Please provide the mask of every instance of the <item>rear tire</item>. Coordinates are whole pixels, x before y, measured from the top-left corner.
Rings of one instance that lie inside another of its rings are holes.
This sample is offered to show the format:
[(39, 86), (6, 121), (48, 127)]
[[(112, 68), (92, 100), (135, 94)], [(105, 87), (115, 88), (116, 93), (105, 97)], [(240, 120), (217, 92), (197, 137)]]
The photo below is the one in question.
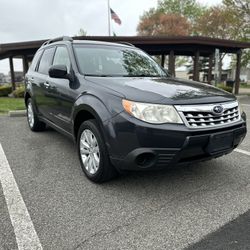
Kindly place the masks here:
[(109, 157), (103, 137), (100, 132), (99, 128), (95, 120), (91, 119), (82, 123), (79, 129), (77, 139), (77, 146), (78, 154), (83, 172), (84, 172), (88, 179), (96, 183), (101, 183), (109, 180), (115, 177), (117, 173), (115, 169), (112, 165), (110, 161)]
[(34, 131), (41, 131), (45, 130), (46, 126), (47, 125), (43, 122), (42, 122), (39, 120), (34, 108), (33, 103), (31, 98), (30, 97), (27, 101), (27, 108), (26, 106), (27, 112), (27, 118), (28, 124), (31, 130)]

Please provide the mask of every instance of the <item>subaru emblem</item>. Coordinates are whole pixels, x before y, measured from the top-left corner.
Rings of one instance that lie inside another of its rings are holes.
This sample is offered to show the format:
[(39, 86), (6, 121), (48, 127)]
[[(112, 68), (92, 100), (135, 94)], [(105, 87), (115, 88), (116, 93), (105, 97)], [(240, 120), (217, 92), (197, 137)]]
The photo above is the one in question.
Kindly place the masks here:
[(216, 105), (218, 106), (214, 106), (213, 109), (214, 114), (219, 115), (223, 113), (224, 109), (221, 105)]

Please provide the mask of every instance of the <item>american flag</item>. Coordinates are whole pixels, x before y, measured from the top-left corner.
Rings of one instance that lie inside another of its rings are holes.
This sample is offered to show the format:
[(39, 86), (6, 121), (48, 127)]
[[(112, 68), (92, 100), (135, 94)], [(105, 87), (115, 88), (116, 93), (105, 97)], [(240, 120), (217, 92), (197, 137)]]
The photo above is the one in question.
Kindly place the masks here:
[(121, 25), (121, 20), (117, 14), (110, 8), (111, 15), (111, 19), (113, 19), (117, 24)]

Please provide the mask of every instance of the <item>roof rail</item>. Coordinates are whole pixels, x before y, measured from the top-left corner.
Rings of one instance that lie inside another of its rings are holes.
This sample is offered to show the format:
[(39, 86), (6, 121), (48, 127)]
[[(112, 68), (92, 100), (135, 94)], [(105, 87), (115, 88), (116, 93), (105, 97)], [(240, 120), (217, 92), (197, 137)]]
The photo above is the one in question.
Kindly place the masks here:
[(133, 47), (136, 47), (134, 45), (128, 42), (123, 41), (119, 41), (119, 43)]
[(72, 42), (73, 40), (74, 39), (68, 36), (62, 36), (60, 37), (56, 37), (58, 38), (51, 39), (43, 43), (42, 46), (44, 46), (55, 42), (62, 41), (68, 41)]

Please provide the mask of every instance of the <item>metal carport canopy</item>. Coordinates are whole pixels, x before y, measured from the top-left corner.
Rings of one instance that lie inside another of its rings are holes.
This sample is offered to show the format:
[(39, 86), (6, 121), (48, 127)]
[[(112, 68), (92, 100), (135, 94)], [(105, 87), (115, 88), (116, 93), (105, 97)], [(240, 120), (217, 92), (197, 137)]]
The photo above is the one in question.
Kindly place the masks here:
[[(169, 54), (173, 50), (175, 55), (192, 56), (194, 55), (195, 51), (200, 50), (200, 56), (209, 56), (217, 47), (223, 53), (236, 53), (240, 50), (250, 48), (250, 43), (246, 42), (242, 42), (230, 40), (217, 39), (205, 37), (193, 36), (177, 36), (173, 37), (165, 36), (115, 36), (111, 37), (105, 36), (79, 36), (73, 38), (76, 40), (95, 40), (99, 41), (120, 42), (127, 42), (132, 44), (144, 50), (152, 55), (156, 55)], [(11, 57), (33, 56), (36, 51), (47, 39), (45, 40), (30, 41), (10, 43), (0, 44), (0, 59), (9, 58), (7, 57), (13, 56)]]
[[(199, 60), (200, 56), (209, 57), (209, 62), (208, 83), (211, 83), (212, 75), (213, 60), (215, 51), (215, 49), (219, 49), (221, 53), (232, 53), (237, 55), (236, 71), (235, 76), (235, 93), (238, 95), (240, 83), (241, 51), (244, 49), (250, 48), (250, 43), (230, 40), (217, 39), (213, 38), (194, 36), (176, 36), (172, 37), (168, 36), (102, 36), (80, 36), (72, 38), (76, 40), (90, 40), (114, 42), (125, 42), (130, 43), (152, 55), (161, 55), (162, 60), (160, 61), (163, 67), (165, 60), (165, 55), (169, 55), (168, 68), (172, 75), (175, 75), (175, 55), (192, 56), (194, 65), (193, 76), (193, 80), (199, 81)], [(31, 41), (21, 42), (0, 44), (0, 60), (2, 59), (9, 58), (12, 85), (13, 91), (15, 88), (15, 79), (13, 63), (13, 58), (23, 58), (23, 63), (24, 73), (27, 72), (28, 66), (28, 61), (31, 61), (36, 51), (46, 40)]]

